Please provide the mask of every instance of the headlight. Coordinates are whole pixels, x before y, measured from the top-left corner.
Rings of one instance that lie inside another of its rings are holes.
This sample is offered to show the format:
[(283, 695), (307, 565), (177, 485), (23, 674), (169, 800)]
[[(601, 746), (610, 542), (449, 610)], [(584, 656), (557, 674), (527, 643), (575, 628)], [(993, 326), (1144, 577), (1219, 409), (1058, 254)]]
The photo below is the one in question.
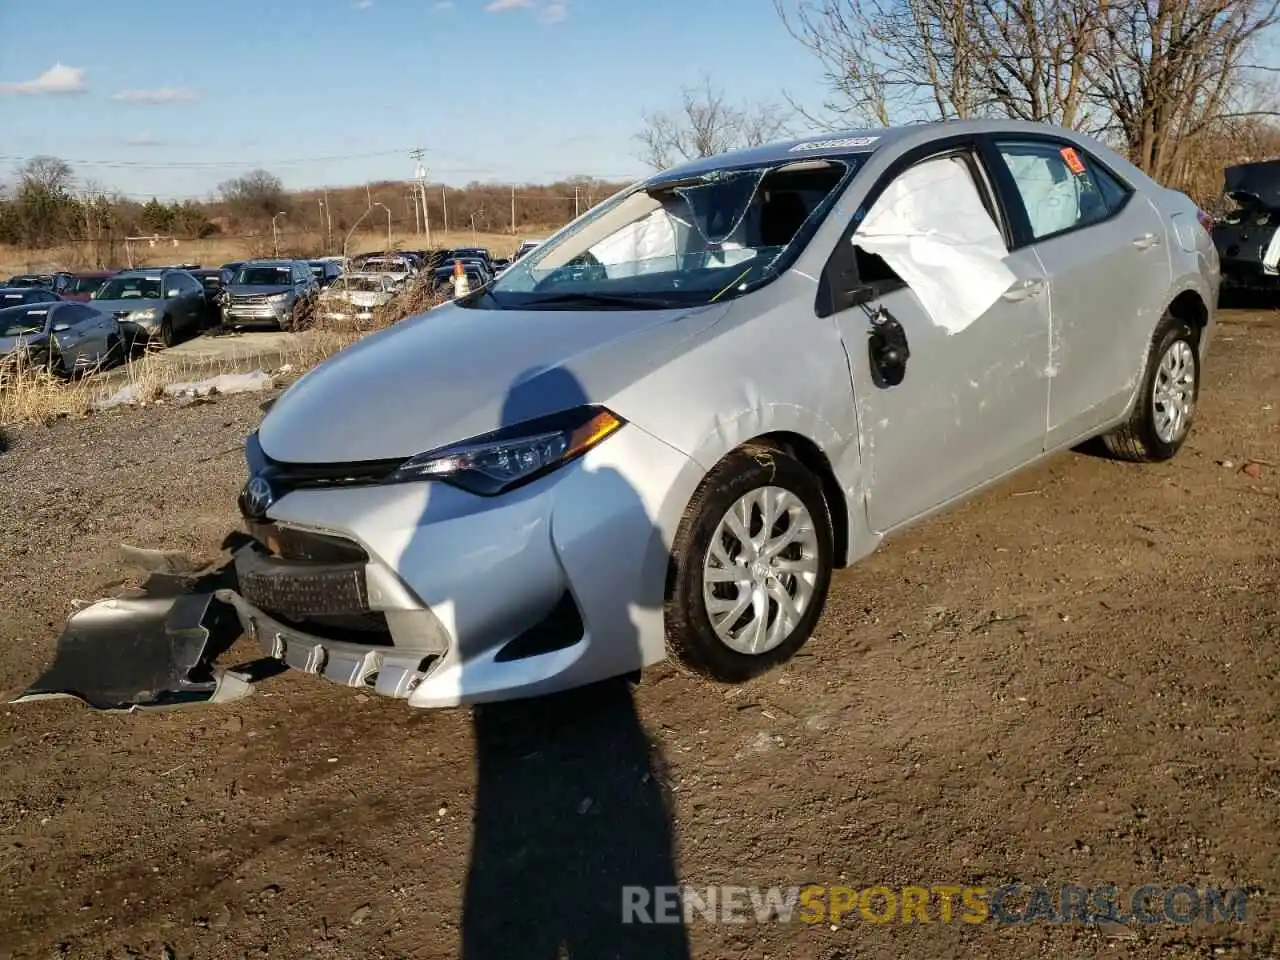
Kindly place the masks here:
[(283, 302), (289, 298), (289, 293), (277, 293), (267, 297), (268, 302), (276, 303)]
[(128, 315), (128, 319), (139, 321), (147, 321), (156, 319), (157, 312), (155, 308), (147, 308), (133, 311)]
[(389, 474), (384, 481), (390, 483), (432, 479), (444, 481), (476, 494), (493, 496), (532, 481), (580, 457), (624, 425), (625, 421), (610, 411), (598, 406), (584, 406), (563, 413), (518, 424), (467, 441), (410, 458)]

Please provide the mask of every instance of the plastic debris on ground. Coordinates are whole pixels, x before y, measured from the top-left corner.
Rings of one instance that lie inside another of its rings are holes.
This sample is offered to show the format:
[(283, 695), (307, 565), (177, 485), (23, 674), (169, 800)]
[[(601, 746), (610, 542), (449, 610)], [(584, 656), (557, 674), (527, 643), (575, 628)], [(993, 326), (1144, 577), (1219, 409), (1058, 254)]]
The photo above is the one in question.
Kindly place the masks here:
[[(164, 394), (169, 397), (201, 397), (266, 391), (272, 389), (275, 384), (273, 377), (261, 369), (246, 373), (227, 373), (196, 381), (190, 381), (168, 384), (163, 387)], [(138, 403), (143, 385), (132, 383), (123, 387), (113, 395), (95, 405), (100, 410)]]
[(242, 630), (233, 609), (215, 599), (213, 592), (235, 574), (226, 567), (196, 574), (198, 564), (175, 553), (123, 547), (126, 560), (152, 573), (143, 588), (121, 596), (99, 600), (77, 610), (67, 621), (50, 666), (13, 704), (56, 698), (74, 698), (97, 710), (125, 711), (177, 707), (236, 700), (252, 692), (248, 676), (214, 666), (212, 662), (238, 638)]

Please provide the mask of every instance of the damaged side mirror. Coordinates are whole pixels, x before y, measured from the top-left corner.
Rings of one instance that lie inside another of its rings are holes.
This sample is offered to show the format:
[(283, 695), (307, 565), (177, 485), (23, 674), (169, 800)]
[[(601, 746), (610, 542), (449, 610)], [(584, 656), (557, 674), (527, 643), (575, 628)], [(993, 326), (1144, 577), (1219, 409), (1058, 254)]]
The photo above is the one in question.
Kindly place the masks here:
[(906, 333), (900, 322), (882, 307), (870, 315), (871, 327), (868, 333), (868, 355), (869, 367), (873, 381), (877, 387), (884, 388), (895, 386), (901, 383), (905, 376), (905, 369), (910, 353)]

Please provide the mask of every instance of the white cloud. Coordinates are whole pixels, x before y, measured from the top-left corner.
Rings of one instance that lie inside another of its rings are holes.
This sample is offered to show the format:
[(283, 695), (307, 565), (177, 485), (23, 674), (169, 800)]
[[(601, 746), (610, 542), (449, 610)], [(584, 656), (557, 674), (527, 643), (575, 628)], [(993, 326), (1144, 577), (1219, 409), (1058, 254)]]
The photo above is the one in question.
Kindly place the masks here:
[(549, 24), (561, 22), (568, 16), (568, 0), (546, 0), (540, 3), (535, 0), (492, 0), (483, 8), (487, 12), (493, 13), (514, 10), (536, 10), (540, 21)]
[(356, 10), (364, 10), (373, 6), (376, 0), (358, 0), (353, 5)]
[(65, 94), (85, 92), (86, 87), (84, 81), (85, 69), (65, 66), (59, 62), (36, 78), (27, 81), (0, 83), (0, 92), (30, 95)]
[(133, 147), (152, 147), (164, 145), (162, 141), (150, 135), (127, 136), (119, 138), (118, 142), (123, 145)]
[(146, 105), (159, 105), (193, 101), (197, 99), (196, 93), (188, 88), (158, 88), (147, 90), (125, 90), (112, 94), (111, 99), (118, 101)]

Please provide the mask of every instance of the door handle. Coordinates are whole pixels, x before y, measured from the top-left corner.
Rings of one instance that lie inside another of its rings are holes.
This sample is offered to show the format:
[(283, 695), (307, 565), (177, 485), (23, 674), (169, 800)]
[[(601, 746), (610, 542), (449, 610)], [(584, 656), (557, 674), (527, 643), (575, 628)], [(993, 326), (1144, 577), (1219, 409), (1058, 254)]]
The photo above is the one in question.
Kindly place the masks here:
[(1002, 299), (1011, 302), (1021, 302), (1040, 295), (1045, 289), (1046, 281), (1039, 279), (1027, 279), (1014, 285), (1002, 295)]
[(1148, 249), (1157, 246), (1161, 243), (1161, 238), (1157, 234), (1149, 232), (1138, 237), (1132, 241), (1132, 245), (1139, 249)]

